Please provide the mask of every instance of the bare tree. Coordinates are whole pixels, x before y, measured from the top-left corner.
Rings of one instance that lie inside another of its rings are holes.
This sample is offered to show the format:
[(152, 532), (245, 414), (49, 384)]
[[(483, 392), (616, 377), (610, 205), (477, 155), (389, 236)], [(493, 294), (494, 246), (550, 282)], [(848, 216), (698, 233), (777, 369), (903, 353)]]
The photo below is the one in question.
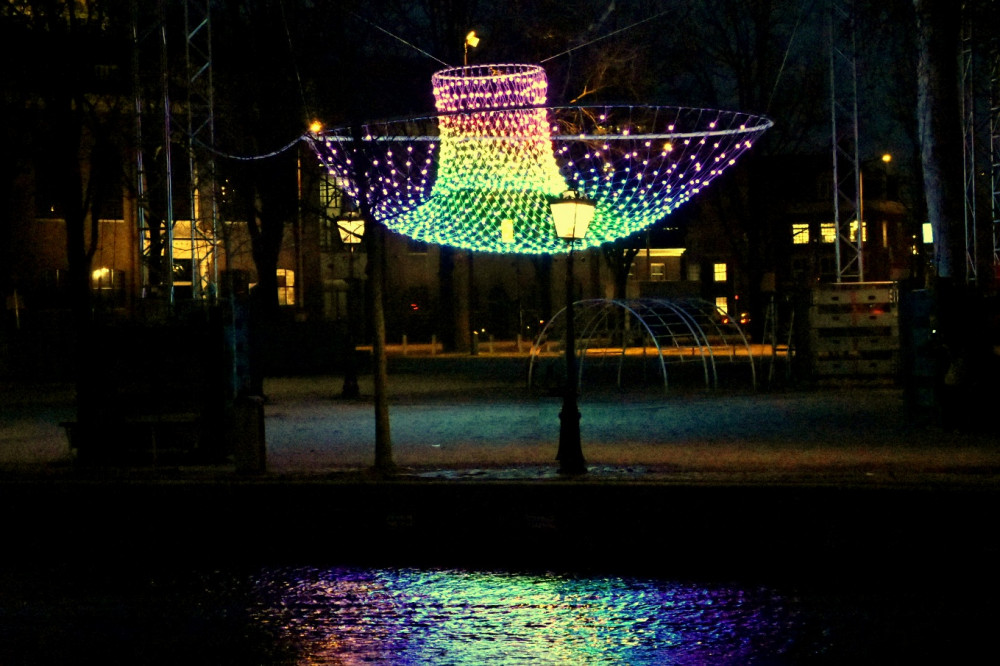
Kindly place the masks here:
[[(78, 421), (85, 422), (95, 419), (99, 403), (93, 387), (97, 358), (93, 351), (93, 311), (91, 293), (92, 259), (98, 246), (100, 212), (114, 201), (121, 202), (123, 182), (122, 158), (126, 151), (121, 139), (126, 133), (128, 113), (117, 73), (126, 71), (124, 64), (111, 56), (122, 38), (121, 25), (113, 21), (117, 5), (111, 1), (81, 4), (73, 2), (25, 2), (8, 5), (2, 17), (6, 33), (5, 45), (24, 53), (41, 54), (24, 69), (6, 66), (4, 96), (20, 110), (31, 142), (21, 143), (23, 164), (30, 160), (36, 166), (36, 179), (51, 196), (51, 204), (65, 221), (65, 250), (68, 267), (68, 293), (71, 306), (75, 346)], [(98, 53), (103, 59), (82, 59), (75, 56), (82, 52)]]

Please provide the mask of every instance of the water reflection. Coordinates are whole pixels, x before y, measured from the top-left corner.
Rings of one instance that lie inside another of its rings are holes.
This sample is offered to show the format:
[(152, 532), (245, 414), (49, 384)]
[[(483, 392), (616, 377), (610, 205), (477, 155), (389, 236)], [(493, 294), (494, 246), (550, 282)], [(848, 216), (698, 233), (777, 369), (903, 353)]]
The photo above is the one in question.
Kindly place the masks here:
[(565, 576), (443, 570), (345, 569), (288, 568), (264, 570), (253, 582), (255, 600), (250, 615), (299, 654), (302, 664), (346, 664), (362, 662), (440, 664), (524, 663), (593, 664), (726, 664), (775, 663), (796, 639), (803, 625), (795, 602), (767, 588), (692, 585), (619, 577), (577, 578)]

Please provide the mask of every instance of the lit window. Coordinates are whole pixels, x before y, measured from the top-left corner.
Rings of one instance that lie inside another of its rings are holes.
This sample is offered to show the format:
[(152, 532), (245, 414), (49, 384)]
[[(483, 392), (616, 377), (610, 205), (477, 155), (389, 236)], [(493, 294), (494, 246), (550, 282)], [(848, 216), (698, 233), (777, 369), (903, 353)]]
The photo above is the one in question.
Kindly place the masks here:
[(930, 222), (926, 222), (922, 224), (922, 239), (924, 244), (932, 244), (934, 241), (934, 237), (932, 224)]
[(661, 263), (651, 263), (650, 266), (650, 281), (665, 281), (665, 264)]
[(809, 240), (809, 225), (804, 223), (796, 223), (792, 225), (792, 240), (793, 244), (808, 244)]
[(279, 305), (295, 305), (294, 282), (294, 271), (289, 269), (277, 269), (276, 273), (277, 279), (277, 292)]
[(111, 269), (104, 267), (96, 269), (92, 271), (92, 285), (96, 288), (102, 288), (109, 280), (111, 273)]
[[(852, 242), (857, 242), (858, 223), (856, 219), (850, 222), (850, 237)], [(862, 230), (862, 242), (867, 242), (867, 224), (863, 224), (861, 228)]]
[(821, 236), (821, 243), (835, 243), (837, 236), (836, 225), (833, 223), (822, 223), (820, 228)]
[(714, 282), (723, 282), (727, 281), (727, 265), (724, 263), (715, 263), (713, 266)]
[(726, 296), (722, 296), (716, 298), (715, 304), (717, 309), (723, 312), (728, 314), (728, 300)]
[(92, 271), (91, 285), (95, 298), (102, 303), (120, 306), (125, 306), (125, 271), (102, 267)]

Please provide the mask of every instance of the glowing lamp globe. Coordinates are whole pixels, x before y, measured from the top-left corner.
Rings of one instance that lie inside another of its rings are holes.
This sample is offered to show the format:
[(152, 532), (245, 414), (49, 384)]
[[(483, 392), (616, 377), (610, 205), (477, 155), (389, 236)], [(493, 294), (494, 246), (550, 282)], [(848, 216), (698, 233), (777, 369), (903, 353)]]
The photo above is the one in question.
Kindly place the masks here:
[(496, 64), (449, 68), (433, 74), (432, 83), (437, 115), (365, 124), (358, 139), (348, 127), (326, 129), (306, 135), (322, 163), (338, 181), (347, 183), (347, 195), (357, 203), (365, 201), (374, 218), (396, 232), (418, 240), (472, 250), (505, 253), (561, 253), (569, 250), (556, 226), (550, 202), (571, 189), (593, 204), (587, 232), (573, 231), (577, 248), (593, 247), (635, 233), (663, 219), (702, 190), (741, 156), (772, 123), (767, 118), (738, 112), (663, 106), (546, 106), (547, 79), (541, 66), (521, 64)]
[(341, 240), (346, 245), (353, 246), (361, 242), (364, 232), (364, 222), (359, 213), (353, 211), (345, 214), (336, 220)]

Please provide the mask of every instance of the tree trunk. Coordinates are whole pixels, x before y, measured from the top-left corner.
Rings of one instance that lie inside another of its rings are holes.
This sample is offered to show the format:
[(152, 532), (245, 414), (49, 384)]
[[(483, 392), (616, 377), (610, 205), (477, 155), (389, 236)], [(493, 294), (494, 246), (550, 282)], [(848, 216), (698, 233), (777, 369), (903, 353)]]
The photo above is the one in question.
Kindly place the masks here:
[(388, 402), (388, 390), (385, 315), (385, 283), (386, 269), (385, 228), (370, 218), (368, 212), (365, 224), (366, 228), (365, 235), (368, 240), (369, 260), (368, 264), (372, 299), (371, 309), (373, 320), (373, 363), (375, 426), (375, 449), (374, 470), (380, 473), (391, 473), (395, 467), (393, 460)]
[(933, 230), (935, 254), (933, 263), (938, 278), (947, 280), (964, 279), (965, 252), (963, 222), (962, 184), (963, 162), (959, 76), (960, 12), (952, 0), (914, 0), (918, 27), (917, 116), (927, 214)]
[(355, 154), (353, 177), (360, 195), (358, 203), (365, 226), (364, 238), (368, 255), (367, 271), (372, 301), (370, 308), (372, 319), (373, 345), (373, 380), (375, 427), (375, 442), (374, 471), (380, 474), (391, 474), (395, 469), (392, 453), (390, 422), (388, 406), (388, 384), (385, 317), (386, 271), (385, 228), (374, 220), (367, 195), (369, 188), (367, 175), (368, 171), (368, 158), (364, 150), (361, 126), (355, 122), (352, 127), (352, 148)]
[(445, 350), (467, 352), (471, 349), (471, 332), (469, 287), (471, 263), (468, 253), (448, 246), (441, 246), (439, 258), (439, 319), (442, 327), (439, 332)]
[(964, 220), (963, 141), (960, 100), (959, 67), (961, 12), (950, 0), (914, 0), (918, 27), (917, 118), (927, 216), (934, 232), (934, 251), (933, 312), (938, 366), (935, 381), (935, 401), (938, 420), (945, 427), (969, 427), (981, 422), (989, 409), (981, 403), (985, 388), (992, 380), (989, 371), (992, 354), (984, 333), (989, 327), (983, 319), (984, 308), (967, 282)]

